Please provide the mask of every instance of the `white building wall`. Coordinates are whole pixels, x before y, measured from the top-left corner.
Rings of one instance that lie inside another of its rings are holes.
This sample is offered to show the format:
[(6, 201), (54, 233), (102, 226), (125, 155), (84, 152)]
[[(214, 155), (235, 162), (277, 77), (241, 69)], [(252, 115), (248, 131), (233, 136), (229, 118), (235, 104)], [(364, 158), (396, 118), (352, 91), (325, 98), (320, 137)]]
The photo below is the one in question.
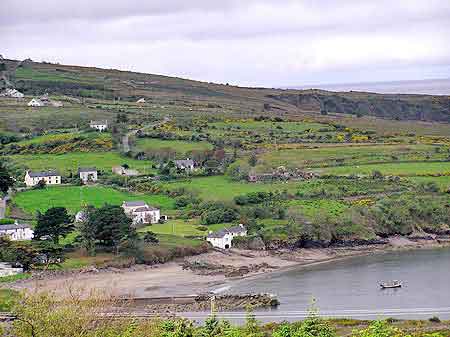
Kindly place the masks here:
[(0, 236), (5, 236), (9, 237), (11, 241), (31, 240), (34, 236), (34, 232), (32, 229), (28, 228), (19, 228), (17, 229), (0, 230)]
[(97, 171), (94, 171), (90, 172), (80, 172), (80, 179), (84, 182), (86, 183), (87, 182), (90, 180), (91, 181), (96, 181), (98, 180), (98, 176)]
[(31, 187), (36, 185), (40, 182), (38, 181), (44, 180), (47, 185), (57, 185), (61, 184), (61, 176), (38, 177), (30, 177), (27, 171), (25, 178), (25, 182), (26, 186)]

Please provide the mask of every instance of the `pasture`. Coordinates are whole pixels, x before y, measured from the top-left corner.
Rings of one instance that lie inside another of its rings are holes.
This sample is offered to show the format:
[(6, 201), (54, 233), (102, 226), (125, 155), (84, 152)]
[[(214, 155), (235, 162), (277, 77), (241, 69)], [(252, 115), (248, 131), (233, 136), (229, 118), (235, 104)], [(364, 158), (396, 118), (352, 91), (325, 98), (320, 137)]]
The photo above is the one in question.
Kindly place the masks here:
[(183, 187), (196, 193), (198, 193), (199, 197), (205, 200), (226, 201), (232, 201), (235, 196), (248, 193), (257, 192), (284, 191), (282, 190), (296, 191), (299, 187), (304, 186), (308, 182), (297, 182), (281, 183), (283, 182), (274, 183), (260, 184), (234, 181), (225, 176), (213, 176), (209, 177), (205, 177), (193, 178), (187, 181), (168, 183), (164, 186), (170, 190)]
[(268, 151), (259, 156), (257, 169), (261, 171), (280, 166), (295, 167), (307, 167), (330, 166), (341, 164), (351, 165), (364, 164), (374, 162), (415, 161), (422, 160), (445, 160), (449, 155), (446, 148), (430, 145), (414, 145), (402, 144), (400, 145), (367, 145), (327, 146), (315, 148), (293, 149), (287, 149), (275, 151)]
[(177, 152), (177, 154), (181, 155), (185, 155), (187, 152), (199, 150), (203, 151), (206, 150), (213, 150), (213, 145), (207, 142), (194, 142), (174, 140), (166, 140), (151, 138), (138, 138), (136, 142), (136, 149), (143, 152), (147, 151), (165, 149), (170, 149)]
[(200, 226), (198, 219), (194, 218), (194, 219), (185, 220), (181, 219), (172, 219), (164, 223), (160, 224), (155, 224), (140, 229), (137, 231), (144, 233), (148, 231), (152, 231), (156, 234), (169, 235), (174, 235), (183, 237), (196, 236), (206, 236), (208, 233), (208, 231), (215, 231), (226, 227), (230, 227), (236, 224), (225, 224), (227, 223), (209, 225), (206, 230), (202, 230), (204, 226)]
[(400, 163), (370, 164), (364, 165), (340, 166), (317, 169), (315, 171), (322, 174), (341, 175), (359, 174), (364, 175), (369, 175), (373, 173), (373, 171), (379, 171), (384, 175), (409, 176), (437, 175), (439, 174), (446, 175), (450, 175), (450, 162), (402, 162)]
[(43, 212), (52, 207), (65, 207), (72, 213), (76, 213), (85, 205), (91, 205), (97, 207), (103, 206), (104, 204), (121, 205), (123, 201), (144, 200), (151, 206), (160, 207), (162, 211), (169, 210), (174, 208), (174, 200), (165, 195), (132, 194), (114, 189), (110, 187), (91, 186), (59, 186), (57, 187), (48, 187), (42, 190), (29, 190), (17, 193), (13, 198), (13, 203), (28, 214), (34, 214), (38, 211)]
[(151, 162), (132, 159), (113, 152), (84, 152), (80, 153), (50, 154), (18, 155), (13, 155), (6, 157), (18, 166), (28, 169), (36, 170), (57, 169), (61, 174), (76, 173), (79, 166), (80, 167), (88, 167), (95, 166), (98, 170), (102, 170), (106, 172), (111, 172), (111, 167), (127, 164), (133, 169), (137, 169), (140, 173), (145, 174), (155, 173), (155, 170), (151, 168)]

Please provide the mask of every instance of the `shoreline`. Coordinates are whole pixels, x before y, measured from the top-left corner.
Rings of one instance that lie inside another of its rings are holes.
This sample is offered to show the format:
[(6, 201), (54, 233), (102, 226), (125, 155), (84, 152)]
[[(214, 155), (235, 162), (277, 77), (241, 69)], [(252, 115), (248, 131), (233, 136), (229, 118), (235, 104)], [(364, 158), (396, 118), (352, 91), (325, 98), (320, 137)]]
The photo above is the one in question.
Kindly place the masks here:
[[(150, 298), (170, 296), (189, 296), (210, 293), (221, 294), (225, 293), (241, 282), (324, 264), (346, 260), (355, 257), (360, 257), (378, 254), (386, 254), (411, 250), (449, 248), (450, 242), (440, 243), (434, 240), (409, 241), (402, 238), (393, 238), (389, 244), (333, 248), (312, 248), (289, 251), (285, 250), (276, 252), (232, 250), (226, 253), (212, 252), (185, 258), (185, 260), (197, 263), (219, 263), (219, 267), (226, 267), (235, 270), (250, 270), (247, 274), (228, 277), (221, 270), (208, 274), (200, 274), (195, 271), (183, 268), (182, 261), (175, 261), (155, 266), (137, 266), (125, 269), (109, 269), (97, 271), (81, 270), (59, 275), (59, 274), (38, 275), (38, 277), (2, 285), (0, 288), (9, 288), (17, 290), (53, 291), (57, 296), (66, 296), (74, 289), (85, 294), (96, 292), (110, 293), (113, 297)], [(248, 268), (252, 266), (257, 269)]]
[[(228, 281), (237, 284), (242, 281), (258, 279), (262, 278), (266, 276), (279, 274), (295, 270), (299, 270), (330, 263), (343, 261), (359, 257), (363, 257), (373, 255), (378, 255), (389, 254), (395, 252), (402, 252), (424, 250), (429, 250), (450, 248), (450, 242), (440, 243), (434, 240), (425, 240), (418, 242), (414, 245), (400, 246), (393, 246), (389, 244), (384, 245), (372, 245), (356, 246), (356, 248), (363, 248), (353, 254), (351, 253), (345, 255), (332, 257), (326, 259), (307, 262), (298, 262), (292, 265), (284, 266), (269, 272), (260, 272), (239, 277), (229, 278)], [(336, 249), (341, 249), (349, 251), (348, 247), (346, 248), (338, 248)], [(319, 249), (329, 249), (327, 248), (316, 248)], [(310, 250), (315, 248), (306, 248)], [(336, 248), (329, 248), (333, 250)], [(219, 294), (222, 292), (216, 292)]]

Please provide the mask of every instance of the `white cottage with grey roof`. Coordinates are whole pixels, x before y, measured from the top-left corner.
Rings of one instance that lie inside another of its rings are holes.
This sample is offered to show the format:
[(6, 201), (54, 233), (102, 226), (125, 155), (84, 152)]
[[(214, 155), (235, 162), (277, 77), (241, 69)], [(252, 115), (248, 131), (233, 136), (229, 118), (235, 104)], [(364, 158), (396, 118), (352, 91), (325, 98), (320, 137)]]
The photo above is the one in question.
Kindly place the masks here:
[(175, 165), (178, 169), (189, 171), (193, 171), (195, 166), (195, 164), (193, 160), (188, 158), (189, 159), (181, 160), (176, 160), (174, 161)]
[(133, 225), (146, 224), (154, 224), (158, 223), (161, 217), (160, 213), (160, 209), (150, 206), (143, 201), (123, 201), (122, 207), (127, 215), (133, 219)]
[(94, 167), (81, 167), (78, 169), (78, 173), (79, 177), (83, 183), (94, 182), (98, 180), (98, 172), (96, 168)]
[(8, 237), (11, 241), (29, 240), (33, 239), (34, 235), (34, 232), (28, 224), (20, 224), (16, 221), (14, 224), (2, 225), (0, 225), (0, 236), (4, 236)]
[(106, 120), (91, 120), (90, 123), (90, 128), (92, 128), (96, 129), (100, 131), (105, 131), (108, 127), (108, 121)]
[(40, 181), (44, 181), (46, 185), (57, 185), (61, 184), (61, 176), (56, 170), (42, 171), (34, 171), (28, 170), (25, 175), (25, 179), (24, 181), (27, 187), (31, 187), (36, 186), (39, 182)]
[(225, 228), (215, 232), (210, 232), (207, 237), (206, 240), (211, 243), (212, 246), (222, 249), (228, 249), (232, 247), (232, 242), (235, 236), (247, 236), (247, 230), (243, 224), (239, 224), (238, 226), (234, 226), (229, 228)]

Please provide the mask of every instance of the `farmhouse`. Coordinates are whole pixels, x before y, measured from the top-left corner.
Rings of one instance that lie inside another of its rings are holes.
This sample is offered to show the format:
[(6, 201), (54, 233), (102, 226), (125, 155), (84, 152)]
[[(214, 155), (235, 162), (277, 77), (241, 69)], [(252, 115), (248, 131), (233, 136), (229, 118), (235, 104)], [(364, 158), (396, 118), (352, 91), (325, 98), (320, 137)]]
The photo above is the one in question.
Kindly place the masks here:
[(0, 262), (0, 277), (10, 276), (19, 274), (23, 272), (23, 268), (10, 266), (12, 265), (11, 264), (3, 262)]
[(98, 180), (98, 173), (96, 168), (92, 167), (90, 168), (79, 168), (78, 170), (78, 174), (80, 178), (83, 183), (94, 182)]
[(96, 129), (100, 131), (103, 131), (107, 129), (108, 127), (108, 121), (106, 120), (102, 120), (94, 121), (96, 120), (91, 120), (90, 123), (90, 128), (92, 128)]
[(9, 97), (13, 98), (22, 99), (24, 98), (24, 94), (15, 89), (7, 88), (9, 89), (5, 89), (1, 94), (0, 92), (0, 96), (5, 97)]
[(194, 169), (194, 165), (195, 165), (194, 161), (188, 158), (185, 160), (175, 160), (174, 162), (177, 169), (189, 171), (193, 171)]
[(36, 185), (40, 182), (38, 181), (43, 181), (48, 185), (54, 185), (61, 184), (61, 176), (58, 172), (54, 170), (45, 171), (39, 172), (41, 171), (28, 171), (30, 170), (26, 171), (25, 179), (25, 183), (27, 187), (31, 187)]
[(4, 225), (0, 225), (0, 236), (4, 236), (9, 237), (9, 239), (13, 241), (26, 240), (31, 240), (34, 236), (34, 232), (29, 225), (25, 224), (20, 224), (16, 221), (14, 224)]
[(31, 107), (41, 107), (45, 106), (44, 102), (41, 101), (41, 100), (34, 98), (32, 99), (31, 99), (27, 105)]
[(161, 216), (160, 213), (160, 209), (152, 207), (148, 205), (143, 201), (127, 201), (129, 202), (123, 201), (122, 207), (127, 215), (133, 219), (133, 225), (146, 224), (154, 224), (159, 222)]
[(210, 232), (207, 237), (206, 240), (211, 243), (212, 246), (223, 249), (228, 249), (232, 247), (232, 241), (234, 237), (239, 236), (247, 236), (247, 229), (241, 224), (237, 225), (239, 226), (234, 226), (230, 228), (226, 228), (215, 232)]

